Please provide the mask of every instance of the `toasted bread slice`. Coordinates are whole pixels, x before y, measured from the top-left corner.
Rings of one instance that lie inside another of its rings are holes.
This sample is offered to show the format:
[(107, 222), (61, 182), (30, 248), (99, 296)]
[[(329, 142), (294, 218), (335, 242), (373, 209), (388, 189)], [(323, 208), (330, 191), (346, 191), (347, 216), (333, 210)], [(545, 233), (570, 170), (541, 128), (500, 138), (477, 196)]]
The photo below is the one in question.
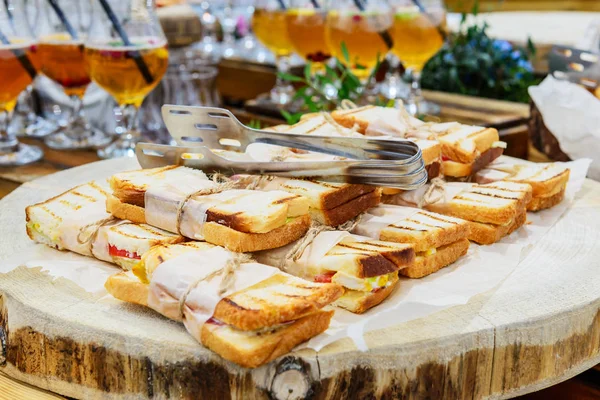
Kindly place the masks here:
[(437, 248), (433, 254), (423, 253), (417, 253), (416, 259), (412, 266), (400, 270), (399, 273), (404, 276), (412, 278), (420, 278), (431, 274), (453, 263), (467, 253), (470, 243), (468, 239), (462, 239), (453, 243)]
[[(63, 223), (65, 218), (73, 218), (82, 213), (86, 214), (81, 217), (89, 217), (89, 210), (91, 206), (102, 204), (106, 201), (106, 196), (108, 195), (107, 188), (95, 181), (77, 186), (61, 194), (47, 200), (25, 208), (26, 220), (26, 231), (29, 237), (36, 242), (44, 244), (57, 249), (64, 249), (64, 244), (61, 240), (61, 235), (60, 228)], [(100, 207), (96, 216), (98, 221), (109, 216)], [(81, 249), (87, 256), (91, 255), (87, 246)]]
[(109, 248), (109, 255), (112, 259), (114, 263), (129, 271), (134, 265), (138, 263), (142, 255), (149, 250), (153, 246), (161, 244), (172, 244), (181, 242), (185, 239), (182, 236), (145, 224), (124, 223), (108, 227), (104, 230)]
[(395, 221), (380, 231), (380, 239), (385, 241), (412, 244), (417, 253), (429, 251), (468, 237), (469, 231), (469, 226), (468, 221), (422, 210), (408, 218), (399, 221)]
[(338, 226), (354, 218), (363, 212), (378, 205), (381, 200), (381, 190), (375, 190), (375, 191), (359, 196), (343, 204), (331, 209), (325, 210), (313, 208), (310, 209), (311, 217), (322, 224), (330, 226)]
[(153, 273), (158, 266), (165, 261), (191, 251), (206, 250), (216, 246), (206, 242), (192, 241), (173, 244), (161, 244), (154, 246), (143, 254), (141, 258), (138, 262), (132, 269), (133, 274), (143, 283), (148, 284)]
[(385, 287), (369, 292), (354, 290), (348, 290), (332, 304), (338, 307), (343, 308), (354, 313), (361, 314), (370, 309), (378, 305), (386, 299), (391, 294), (398, 283), (399, 280), (397, 274), (393, 274)]
[(314, 209), (323, 210), (330, 210), (368, 193), (374, 192), (376, 188), (372, 186), (357, 184), (322, 182), (309, 180), (293, 179), (275, 179), (267, 187), (268, 190), (276, 189), (285, 191), (306, 197), (309, 201), (309, 206)]
[(197, 181), (207, 181), (208, 179), (202, 171), (180, 166), (167, 166), (157, 168), (129, 171), (115, 174), (109, 180), (110, 187), (113, 191), (113, 195), (125, 203), (136, 205), (143, 207), (145, 193), (150, 185), (157, 185), (185, 180), (186, 183), (190, 185)]
[(207, 323), (203, 325), (200, 339), (202, 344), (224, 358), (246, 368), (255, 368), (287, 353), (299, 344), (325, 331), (328, 327), (334, 311), (319, 311), (289, 323), (268, 329), (257, 331), (244, 331), (238, 330), (228, 325), (222, 325), (211, 323)]
[[(253, 368), (261, 365), (288, 352), (297, 345), (325, 331), (329, 325), (333, 312), (320, 310), (296, 319), (292, 321), (262, 329), (250, 331), (237, 329), (230, 325), (223, 324), (213, 318), (203, 325), (199, 340), (203, 345), (225, 358), (244, 367)], [(117, 298), (132, 303), (147, 306), (148, 292), (149, 286), (140, 282), (131, 272), (115, 274), (109, 278), (106, 284), (107, 290)]]
[(214, 312), (214, 318), (242, 330), (249, 331), (285, 323), (316, 312), (320, 309), (336, 300), (344, 293), (341, 286), (331, 283), (315, 283), (284, 273), (279, 273), (265, 280), (242, 291), (232, 294), (219, 302)]
[[(497, 129), (457, 124), (447, 130), (439, 129), (437, 136), (437, 140), (441, 143), (443, 156), (457, 162), (468, 164), (472, 163), (485, 152), (491, 148), (494, 143), (499, 141), (499, 135)], [(436, 128), (438, 128), (446, 124), (437, 124)]]
[(569, 169), (559, 164), (553, 163), (543, 165), (537, 164), (516, 164), (504, 161), (501, 159), (496, 162), (489, 165), (486, 169), (479, 172), (475, 178), (478, 183), (489, 183), (503, 180), (528, 184), (532, 186), (532, 193), (533, 197), (554, 195), (564, 189), (567, 185), (570, 173)]
[(414, 251), (411, 245), (402, 244), (404, 245), (383, 242), (375, 240), (362, 242), (350, 240), (343, 240), (332, 248), (314, 267), (320, 271), (337, 271), (353, 277), (361, 279), (375, 277), (396, 272), (398, 269), (403, 268), (412, 263), (414, 259)]
[(470, 231), (469, 236), (469, 240), (479, 244), (485, 245), (492, 244), (504, 237), (510, 234), (523, 225), (527, 219), (526, 212), (524, 209), (511, 223), (504, 225), (496, 225), (469, 221), (469, 225)]
[(527, 211), (538, 211), (549, 208), (553, 207), (561, 202), (564, 198), (565, 193), (565, 189), (563, 189), (558, 192), (554, 194), (547, 196), (540, 196), (532, 198), (527, 207)]
[(396, 136), (401, 136), (416, 126), (421, 126), (423, 122), (413, 117), (404, 118), (400, 116), (401, 111), (397, 109), (370, 105), (352, 109), (344, 110), (336, 110), (331, 113), (332, 118), (341, 125), (351, 128), (356, 126), (357, 131), (363, 134), (368, 134), (369, 125), (378, 121), (384, 121), (389, 125), (395, 128), (397, 132)]
[(440, 202), (427, 205), (426, 208), (431, 211), (460, 218), (471, 221), (503, 225), (511, 223), (516, 217), (524, 209), (531, 199), (531, 185), (509, 182), (496, 182), (496, 183), (481, 185), (476, 184), (458, 195), (448, 202)]
[(449, 160), (442, 161), (441, 170), (444, 176), (456, 178), (461, 178), (471, 176), (488, 165), (488, 164), (502, 155), (503, 149), (499, 147), (493, 147), (483, 152), (473, 161), (469, 163), (465, 163)]

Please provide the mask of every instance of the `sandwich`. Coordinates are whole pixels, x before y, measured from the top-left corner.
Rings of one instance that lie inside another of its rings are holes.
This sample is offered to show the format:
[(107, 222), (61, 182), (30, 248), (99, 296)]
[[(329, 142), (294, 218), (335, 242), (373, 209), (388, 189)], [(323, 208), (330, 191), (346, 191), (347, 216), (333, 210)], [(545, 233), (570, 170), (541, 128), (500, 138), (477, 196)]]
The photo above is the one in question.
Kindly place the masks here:
[[(105, 286), (110, 294), (120, 300), (149, 307), (173, 320), (182, 320), (189, 333), (203, 345), (228, 360), (247, 368), (255, 368), (289, 352), (297, 345), (327, 330), (333, 311), (322, 310), (325, 306), (336, 300), (344, 292), (340, 286), (332, 283), (314, 283), (297, 278), (271, 267), (248, 261), (241, 263), (235, 273), (232, 286), (222, 295), (215, 294), (223, 279), (220, 274), (202, 281), (208, 271), (216, 271), (214, 264), (225, 265), (233, 255), (221, 247), (205, 243), (187, 244), (155, 246), (145, 254), (134, 270), (113, 275), (107, 281)], [(177, 284), (191, 288), (185, 299)], [(199, 277), (200, 285), (194, 285)], [(178, 305), (183, 301), (183, 309)]]
[[(333, 111), (331, 115), (335, 121), (346, 128), (350, 128), (364, 135), (384, 138), (387, 139), (400, 138), (412, 140), (418, 145), (421, 150), (424, 163), (430, 179), (439, 176), (441, 168), (442, 152), (442, 147), (440, 143), (435, 140), (431, 140), (427, 137), (423, 138), (413, 137), (409, 134), (414, 128), (423, 124), (423, 122), (397, 109), (377, 106), (364, 106), (352, 109)], [(384, 194), (391, 194), (391, 189), (384, 189)], [(385, 190), (390, 191), (386, 193)]]
[(420, 278), (433, 273), (453, 263), (468, 252), (469, 244), (469, 223), (464, 220), (415, 208), (389, 205), (381, 205), (372, 209), (362, 217), (353, 232), (362, 235), (374, 237), (382, 241), (409, 244), (413, 246), (415, 253), (415, 261), (407, 267), (399, 270), (399, 274), (411, 278)]
[[(492, 244), (516, 230), (526, 222), (526, 207), (532, 197), (531, 185), (511, 182), (499, 182), (483, 185), (457, 182), (455, 183), (446, 183), (443, 189), (439, 189), (433, 200), (426, 201), (423, 208), (441, 214), (463, 219), (469, 222), (469, 240), (481, 244)], [(417, 206), (424, 195), (430, 189), (427, 185), (419, 189), (387, 197), (384, 202), (391, 204), (410, 206)]]
[(341, 231), (329, 231), (318, 234), (302, 252), (293, 257), (289, 253), (294, 251), (294, 244), (283, 248), (259, 252), (254, 255), (259, 262), (278, 267), (287, 272), (311, 281), (340, 284), (345, 290), (344, 295), (335, 301), (334, 305), (355, 313), (361, 314), (385, 300), (393, 291), (398, 282), (398, 272), (411, 266), (415, 257), (412, 245), (379, 241)]
[(368, 209), (379, 204), (381, 200), (381, 190), (373, 186), (358, 184), (324, 182), (312, 180), (289, 179), (276, 177), (270, 180), (264, 180), (260, 187), (261, 190), (282, 190), (297, 195), (302, 196), (308, 200), (310, 214), (313, 220), (329, 226), (338, 226), (356, 217)]
[(332, 113), (333, 118), (342, 125), (347, 126), (358, 125), (358, 131), (364, 134), (398, 136), (413, 140), (418, 143), (422, 150), (426, 166), (430, 160), (429, 151), (423, 141), (436, 141), (441, 147), (441, 173), (445, 176), (460, 179), (466, 179), (501, 155), (506, 144), (500, 141), (497, 129), (460, 124), (456, 122), (444, 123), (425, 123), (411, 116), (403, 109), (399, 110), (392, 108), (366, 106), (360, 108), (345, 110), (337, 110)]
[(69, 250), (82, 255), (93, 257), (103, 261), (114, 263), (127, 270), (133, 266), (144, 252), (154, 245), (184, 241), (184, 237), (147, 225), (111, 219), (105, 208), (109, 188), (97, 182), (91, 182), (76, 187), (48, 200), (26, 208), (26, 232), (32, 240), (59, 250)]
[(527, 210), (534, 211), (550, 208), (558, 204), (563, 200), (570, 173), (569, 169), (557, 163), (542, 164), (526, 163), (522, 163), (514, 161), (509, 158), (503, 157), (488, 165), (485, 169), (478, 172), (475, 176), (476, 182), (482, 184), (502, 181), (515, 182), (529, 184), (532, 188), (532, 198), (527, 206)]
[[(146, 223), (171, 232), (180, 234), (191, 239), (202, 240), (225, 247), (235, 252), (247, 252), (279, 247), (298, 239), (306, 232), (310, 225), (308, 200), (299, 195), (280, 190), (265, 192), (243, 189), (217, 190), (217, 184), (197, 175), (197, 171), (181, 167), (177, 167), (180, 171), (177, 179), (162, 178), (164, 168), (131, 171), (113, 175), (109, 181), (113, 193), (105, 204), (108, 211), (117, 218), (126, 218), (137, 223)], [(167, 172), (175, 170), (169, 166)], [(158, 174), (161, 178), (155, 179)]]

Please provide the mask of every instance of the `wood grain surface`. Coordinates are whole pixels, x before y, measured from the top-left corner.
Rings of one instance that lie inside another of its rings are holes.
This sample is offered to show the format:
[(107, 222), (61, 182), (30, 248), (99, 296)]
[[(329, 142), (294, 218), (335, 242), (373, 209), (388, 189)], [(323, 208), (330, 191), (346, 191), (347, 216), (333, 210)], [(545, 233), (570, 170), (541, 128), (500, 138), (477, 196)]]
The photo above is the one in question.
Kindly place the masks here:
[[(255, 370), (247, 370), (225, 361), (196, 343), (180, 324), (165, 319), (150, 311), (108, 299), (99, 299), (64, 280), (52, 280), (38, 270), (22, 268), (0, 277), (1, 368), (8, 376), (71, 397), (88, 399), (101, 398), (306, 398), (324, 399), (351, 398), (438, 398), (459, 399), (512, 397), (549, 386), (571, 377), (597, 364), (600, 358), (600, 276), (597, 272), (600, 251), (600, 184), (587, 180), (574, 205), (543, 239), (524, 254), (518, 268), (495, 290), (475, 297), (467, 304), (389, 328), (368, 333), (365, 338), (370, 350), (364, 353), (356, 350), (349, 338), (336, 342), (317, 353), (311, 350), (296, 351)], [(23, 205), (39, 201), (81, 182), (135, 166), (133, 160), (117, 159), (72, 169), (25, 184), (0, 202), (0, 260), (22, 250), (29, 244), (24, 232)]]

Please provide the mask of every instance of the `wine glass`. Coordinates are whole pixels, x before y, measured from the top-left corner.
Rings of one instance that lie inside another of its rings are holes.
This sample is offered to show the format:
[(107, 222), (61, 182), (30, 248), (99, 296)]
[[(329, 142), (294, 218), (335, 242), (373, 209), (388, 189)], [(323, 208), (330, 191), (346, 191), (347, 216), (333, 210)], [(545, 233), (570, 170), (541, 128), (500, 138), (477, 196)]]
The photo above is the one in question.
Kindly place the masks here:
[(41, 3), (41, 16), (38, 29), (39, 51), (42, 73), (61, 86), (73, 105), (73, 109), (67, 125), (54, 134), (45, 139), (46, 145), (51, 148), (63, 150), (96, 148), (107, 144), (113, 139), (99, 130), (91, 127), (84, 115), (83, 104), (83, 98), (87, 88), (91, 81), (84, 57), (84, 42), (93, 16), (90, 2), (79, 0), (54, 0)]
[[(275, 54), (278, 73), (285, 73), (289, 71), (290, 65), (290, 56), (293, 50), (291, 42), (288, 35), (286, 24), (286, 10), (288, 6), (287, 0), (256, 0), (255, 4), (255, 8), (252, 20), (252, 27), (255, 34), (259, 41)], [(287, 83), (277, 75), (276, 83), (270, 92), (270, 99), (274, 104), (284, 105), (290, 103), (293, 97), (294, 90), (291, 84)]]
[(326, 7), (326, 2), (323, 0), (290, 0), (290, 6), (286, 14), (286, 21), (288, 35), (295, 52), (297, 53), (307, 61), (311, 63), (311, 73), (314, 74), (323, 70), (326, 62), (330, 59), (331, 55), (328, 48), (325, 43), (325, 21), (327, 16)]
[(391, 32), (394, 39), (394, 45), (392, 51), (403, 63), (411, 77), (411, 88), (406, 105), (407, 110), (413, 115), (420, 114), (439, 114), (439, 106), (424, 100), (422, 95), (420, 86), (421, 72), (428, 60), (440, 50), (443, 45), (446, 35), (446, 14), (442, 0), (421, 0), (418, 7), (412, 0), (392, 0), (391, 3), (394, 7), (394, 23)]
[[(347, 66), (364, 83), (372, 72), (378, 61), (382, 61), (394, 44), (388, 31), (392, 26), (393, 19), (390, 8), (386, 1), (378, 0), (340, 0), (331, 2), (327, 17), (325, 33), (326, 42), (331, 52), (339, 61)], [(344, 45), (347, 50), (348, 61), (342, 49)]]
[(98, 155), (103, 158), (135, 155), (135, 146), (141, 139), (137, 115), (139, 108), (147, 95), (157, 86), (165, 73), (168, 65), (168, 56), (167, 43), (154, 9), (154, 0), (148, 0), (144, 3), (136, 0), (95, 0), (94, 5), (94, 18), (85, 45), (85, 56), (92, 80), (112, 95), (121, 109), (127, 131), (119, 135), (117, 140), (105, 148), (98, 151)]
[(38, 147), (20, 143), (9, 129), (10, 119), (19, 95), (35, 79), (39, 65), (39, 59), (37, 49), (37, 43), (29, 28), (24, 15), (21, 2), (7, 1), (0, 3), (0, 166), (21, 165), (34, 162), (42, 158), (44, 152)]

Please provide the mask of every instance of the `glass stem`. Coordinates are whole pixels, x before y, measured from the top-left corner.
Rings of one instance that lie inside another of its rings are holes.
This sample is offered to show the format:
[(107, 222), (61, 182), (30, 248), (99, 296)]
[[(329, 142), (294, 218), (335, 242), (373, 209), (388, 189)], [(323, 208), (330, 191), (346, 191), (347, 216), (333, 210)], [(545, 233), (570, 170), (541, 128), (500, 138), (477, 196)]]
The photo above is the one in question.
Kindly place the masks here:
[(136, 141), (141, 135), (139, 129), (139, 125), (138, 114), (139, 108), (131, 104), (120, 106), (122, 114), (122, 120), (123, 124), (126, 128), (126, 132), (121, 135), (121, 140), (131, 141), (132, 140)]
[(411, 84), (409, 96), (407, 100), (407, 107), (406, 107), (410, 114), (414, 115), (418, 115), (418, 104), (423, 100), (421, 88), (420, 83), (421, 76), (421, 72), (410, 68)]
[(275, 87), (282, 87), (288, 85), (279, 75), (279, 73), (288, 73), (290, 69), (290, 63), (289, 56), (276, 56), (276, 64), (278, 75), (277, 73), (276, 83)]
[[(70, 98), (73, 104), (71, 117), (70, 117), (67, 129), (67, 133), (76, 133), (72, 136), (77, 139), (82, 139), (82, 134), (89, 130), (86, 128), (89, 128), (84, 116), (83, 101), (81, 97), (77, 95), (71, 95)], [(75, 129), (80, 127), (83, 129)]]
[(18, 142), (8, 131), (10, 123), (11, 117), (11, 112), (4, 110), (0, 110), (0, 154), (4, 154), (14, 152), (17, 148)]

